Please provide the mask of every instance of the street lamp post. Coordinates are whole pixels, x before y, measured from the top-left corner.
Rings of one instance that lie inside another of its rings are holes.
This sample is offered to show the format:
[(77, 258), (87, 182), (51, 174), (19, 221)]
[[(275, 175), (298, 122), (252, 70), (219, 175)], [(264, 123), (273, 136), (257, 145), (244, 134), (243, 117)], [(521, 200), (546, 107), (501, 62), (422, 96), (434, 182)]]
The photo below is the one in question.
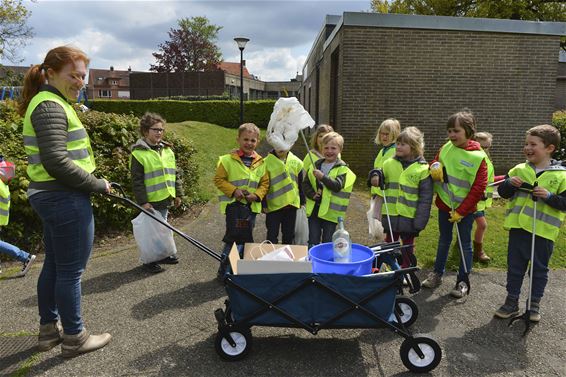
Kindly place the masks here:
[(237, 37), (233, 39), (237, 44), (240, 51), (240, 124), (243, 124), (244, 111), (243, 94), (244, 96), (243, 86), (244, 82), (243, 81), (243, 52), (245, 48), (246, 44), (250, 39), (243, 37)]

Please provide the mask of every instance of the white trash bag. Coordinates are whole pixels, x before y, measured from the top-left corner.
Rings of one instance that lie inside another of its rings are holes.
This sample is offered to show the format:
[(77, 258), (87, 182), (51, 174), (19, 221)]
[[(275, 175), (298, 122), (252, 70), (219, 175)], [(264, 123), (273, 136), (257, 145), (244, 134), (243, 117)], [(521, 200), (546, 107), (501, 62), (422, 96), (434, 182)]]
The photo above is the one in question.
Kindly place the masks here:
[(306, 214), (306, 210), (304, 206), (297, 209), (296, 216), (295, 230), (294, 237), (294, 244), (299, 245), (307, 245), (309, 236), (308, 220)]
[(376, 218), (377, 206), (381, 207), (381, 201), (379, 196), (374, 197), (376, 198), (370, 200), (370, 207), (366, 214), (367, 215), (369, 235), (374, 238), (378, 241), (383, 241), (385, 238), (384, 229), (381, 221)]
[(267, 142), (277, 150), (290, 150), (294, 144), (298, 137), (299, 132), (303, 129), (307, 128), (312, 128), (316, 123), (295, 97), (289, 98), (279, 98), (276, 102), (272, 113), (270, 119), (267, 130), (266, 137)]
[[(140, 253), (140, 262), (145, 264), (155, 262), (176, 254), (177, 250), (174, 240), (172, 231), (149, 216), (141, 212), (136, 218), (132, 220), (134, 236)], [(165, 221), (162, 216), (158, 211), (154, 211), (153, 214)]]

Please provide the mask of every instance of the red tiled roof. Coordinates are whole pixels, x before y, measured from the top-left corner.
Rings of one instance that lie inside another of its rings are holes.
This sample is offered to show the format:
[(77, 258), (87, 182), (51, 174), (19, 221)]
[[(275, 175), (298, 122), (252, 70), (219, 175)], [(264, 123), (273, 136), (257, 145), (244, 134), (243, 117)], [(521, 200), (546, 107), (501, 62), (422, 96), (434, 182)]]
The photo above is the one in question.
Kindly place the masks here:
[[(240, 75), (240, 63), (228, 62), (224, 62), (224, 61), (219, 63), (219, 68), (227, 73), (238, 76)], [(251, 79), (252, 77), (249, 73), (246, 67), (244, 65), (243, 72), (243, 76), (246, 78)]]

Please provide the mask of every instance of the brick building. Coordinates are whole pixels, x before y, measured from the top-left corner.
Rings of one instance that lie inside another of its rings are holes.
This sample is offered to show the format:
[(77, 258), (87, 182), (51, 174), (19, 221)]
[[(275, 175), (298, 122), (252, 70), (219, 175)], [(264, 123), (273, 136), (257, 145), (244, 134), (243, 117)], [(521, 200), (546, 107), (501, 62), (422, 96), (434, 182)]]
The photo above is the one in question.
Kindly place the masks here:
[(115, 70), (112, 65), (109, 70), (99, 69), (89, 69), (89, 76), (87, 88), (88, 99), (95, 99), (99, 98), (106, 99), (130, 99), (130, 74), (133, 73), (129, 67), (128, 70)]
[(304, 65), (301, 92), (302, 103), (318, 123), (330, 123), (345, 137), (344, 158), (362, 178), (372, 165), (378, 148), (372, 143), (378, 126), (385, 118), (394, 117), (400, 120), (402, 126), (417, 126), (425, 135), (426, 148), (425, 157), (430, 160), (446, 139), (445, 123), (450, 114), (467, 107), (476, 114), (480, 130), (489, 131), (495, 136), (492, 156), (497, 172), (501, 173), (523, 159), (522, 148), (525, 130), (535, 125), (550, 123), (557, 99), (560, 35), (566, 35), (566, 23), (538, 22), (507, 20), (344, 12), (343, 16), (327, 16)]

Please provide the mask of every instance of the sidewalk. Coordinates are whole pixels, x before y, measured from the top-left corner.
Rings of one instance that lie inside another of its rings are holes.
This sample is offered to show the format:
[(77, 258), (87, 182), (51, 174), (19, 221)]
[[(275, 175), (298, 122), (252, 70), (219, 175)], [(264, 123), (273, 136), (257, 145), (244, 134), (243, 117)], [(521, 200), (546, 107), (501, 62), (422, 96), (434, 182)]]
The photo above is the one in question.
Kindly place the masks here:
[[(253, 344), (251, 353), (242, 361), (234, 363), (223, 362), (215, 353), (214, 344), (217, 328), (213, 313), (216, 308), (222, 307), (226, 296), (224, 289), (215, 279), (217, 262), (179, 237), (177, 241), (180, 264), (164, 266), (167, 271), (152, 276), (141, 270), (134, 240), (107, 253), (95, 251), (83, 279), (83, 315), (88, 329), (93, 333), (108, 331), (113, 335), (112, 342), (104, 349), (69, 360), (63, 360), (59, 346), (47, 353), (37, 353), (35, 348), (38, 325), (36, 286), (41, 264), (37, 263), (25, 278), (0, 280), (0, 375), (9, 375), (27, 362), (31, 365), (28, 376), (296, 376), (409, 376), (398, 355), (402, 339), (387, 329), (327, 330), (314, 337), (302, 329), (252, 327)], [(492, 319), (492, 313), (505, 297), (505, 272), (482, 270), (471, 275), (472, 291), (468, 301), (459, 305), (448, 295), (455, 279), (453, 274), (446, 277), (445, 284), (435, 291), (423, 290), (414, 297), (419, 309), (419, 317), (411, 329), (415, 333), (427, 334), (438, 341), (443, 351), (443, 360), (430, 376), (513, 376), (566, 376), (564, 357), (566, 353), (566, 305), (566, 271), (553, 271), (542, 306), (542, 320), (525, 339), (521, 337), (524, 326), (521, 321), (509, 328), (506, 321)], [(214, 204), (208, 204), (196, 220), (178, 226), (185, 232), (216, 250), (220, 250), (225, 221)], [(365, 203), (355, 194), (347, 214), (364, 220), (352, 233), (355, 242), (365, 243)], [(256, 238), (263, 239), (265, 233), (264, 216), (258, 216)]]

